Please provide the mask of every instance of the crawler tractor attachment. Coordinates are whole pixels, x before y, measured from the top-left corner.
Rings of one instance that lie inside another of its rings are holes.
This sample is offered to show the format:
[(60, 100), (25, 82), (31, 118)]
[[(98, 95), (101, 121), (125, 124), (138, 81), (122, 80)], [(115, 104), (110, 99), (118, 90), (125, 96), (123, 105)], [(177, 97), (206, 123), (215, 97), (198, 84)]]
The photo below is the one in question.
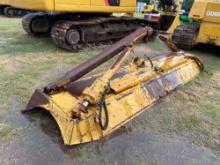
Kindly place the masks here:
[[(27, 111), (37, 108), (44, 109), (52, 115), (59, 126), (65, 145), (73, 145), (98, 140), (108, 135), (147, 109), (162, 97), (166, 95), (173, 90), (191, 80), (199, 74), (202, 68), (202, 64), (199, 59), (191, 55), (182, 53), (172, 52), (168, 54), (142, 59), (137, 57), (132, 60), (129, 65), (123, 65), (124, 60), (133, 50), (133, 46), (137, 41), (151, 36), (153, 30), (149, 27), (145, 27), (137, 30), (128, 36), (113, 45), (106, 48), (98, 55), (94, 58), (78, 66), (68, 73), (63, 77), (55, 82), (35, 91), (27, 106)], [(93, 76), (81, 78), (86, 74), (114, 56), (118, 56), (116, 62), (112, 65), (103, 73), (97, 74)]]

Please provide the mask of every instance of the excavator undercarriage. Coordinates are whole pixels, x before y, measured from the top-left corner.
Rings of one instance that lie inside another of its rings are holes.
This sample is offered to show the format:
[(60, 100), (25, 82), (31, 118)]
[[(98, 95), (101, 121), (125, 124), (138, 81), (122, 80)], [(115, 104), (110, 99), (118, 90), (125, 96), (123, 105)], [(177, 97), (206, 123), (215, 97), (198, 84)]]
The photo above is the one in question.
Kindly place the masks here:
[(15, 8), (10, 6), (4, 5), (0, 5), (0, 14), (8, 17), (22, 17), (27, 14), (31, 13), (31, 11), (22, 9)]
[[(78, 66), (53, 83), (51, 83), (42, 88), (36, 90), (28, 103), (26, 112), (38, 108), (38, 110), (43, 109), (50, 112), (56, 121), (60, 129), (63, 140), (66, 145), (74, 145), (98, 140), (110, 134), (146, 110), (160, 99), (178, 87), (190, 81), (199, 74), (203, 67), (201, 61), (192, 55), (181, 52), (172, 52), (151, 57), (142, 58), (136, 57), (131, 60), (130, 64), (124, 65), (125, 60), (133, 51), (133, 45), (142, 39), (151, 37), (153, 29), (149, 27), (142, 27), (114, 44), (104, 49), (100, 54)], [(87, 77), (82, 77), (113, 57), (117, 57), (116, 61), (104, 72)]]
[(77, 51), (88, 45), (95, 45), (100, 43), (107, 43), (110, 41), (116, 41), (124, 37), (138, 28), (150, 25), (156, 29), (158, 25), (155, 23), (150, 23), (145, 20), (129, 17), (119, 17), (111, 16), (111, 14), (87, 14), (83, 13), (75, 14), (55, 14), (37, 13), (33, 13), (25, 16), (22, 21), (23, 27), (28, 34), (35, 35), (42, 34), (46, 34), (50, 33), (51, 37), (55, 44), (64, 49), (71, 51)]

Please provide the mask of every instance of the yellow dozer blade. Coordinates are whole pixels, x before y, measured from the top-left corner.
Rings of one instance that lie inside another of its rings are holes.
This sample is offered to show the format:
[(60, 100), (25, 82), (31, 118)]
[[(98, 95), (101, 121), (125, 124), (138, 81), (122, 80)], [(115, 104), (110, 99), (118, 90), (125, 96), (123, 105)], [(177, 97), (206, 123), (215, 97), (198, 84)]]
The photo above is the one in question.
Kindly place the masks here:
[[(144, 59), (136, 57), (131, 61), (129, 65), (123, 65), (124, 59), (132, 52), (133, 44), (139, 40), (148, 37), (152, 34), (152, 29), (148, 27), (144, 27), (139, 29), (133, 33), (113, 45), (108, 47), (104, 50), (96, 57), (80, 65), (68, 73), (63, 77), (54, 83), (52, 83), (41, 89), (37, 89), (30, 100), (27, 107), (27, 111), (37, 108), (43, 109), (50, 112), (58, 124), (65, 145), (74, 145), (98, 140), (110, 134), (117, 129), (128, 122), (135, 117), (146, 110), (160, 99), (176, 88), (188, 82), (198, 75), (203, 67), (199, 59), (189, 54), (174, 52), (167, 54)], [(103, 73), (97, 74), (93, 76), (82, 78), (81, 77), (115, 55), (118, 55), (117, 61)]]

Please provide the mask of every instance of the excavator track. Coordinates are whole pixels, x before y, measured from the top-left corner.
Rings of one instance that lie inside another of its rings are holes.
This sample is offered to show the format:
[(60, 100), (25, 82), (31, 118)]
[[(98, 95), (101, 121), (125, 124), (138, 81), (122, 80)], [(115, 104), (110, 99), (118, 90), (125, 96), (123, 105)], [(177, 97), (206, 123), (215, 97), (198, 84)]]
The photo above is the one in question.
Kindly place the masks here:
[(135, 18), (127, 17), (114, 17), (109, 15), (87, 14), (58, 14), (36, 13), (31, 13), (23, 17), (22, 24), (24, 29), (29, 35), (49, 34), (49, 32), (54, 43), (60, 47), (69, 51), (77, 51), (85, 47), (92, 46), (99, 44), (104, 44), (121, 39), (122, 38), (135, 30), (140, 27), (148, 25), (151, 25), (156, 28), (157, 24), (155, 23), (150, 23), (145, 20)]
[(4, 7), (2, 12), (5, 16), (10, 17), (22, 17), (27, 14), (31, 12), (27, 10), (25, 10), (19, 9), (8, 6), (9, 7)]
[(196, 37), (198, 33), (199, 28), (199, 24), (195, 23), (193, 24), (184, 24), (177, 27), (174, 31), (172, 37), (172, 41), (178, 48), (188, 50), (190, 49), (195, 45)]
[(30, 13), (24, 16), (22, 20), (22, 25), (24, 30), (30, 35), (36, 35), (49, 34), (51, 27), (55, 21), (55, 19), (54, 15), (44, 14), (46, 13), (37, 12), (39, 13)]
[(1, 5), (0, 6), (0, 13), (1, 15), (4, 14), (4, 10), (5, 6)]
[(107, 43), (110, 41), (118, 40), (122, 38), (130, 33), (134, 31), (138, 28), (142, 26), (146, 26), (146, 22), (141, 20), (127, 17), (94, 17), (89, 19), (71, 20), (61, 20), (57, 22), (56, 23), (52, 28), (51, 32), (51, 36), (55, 44), (62, 48), (63, 48), (70, 51), (77, 51), (88, 45), (94, 44), (102, 42), (103, 43)]

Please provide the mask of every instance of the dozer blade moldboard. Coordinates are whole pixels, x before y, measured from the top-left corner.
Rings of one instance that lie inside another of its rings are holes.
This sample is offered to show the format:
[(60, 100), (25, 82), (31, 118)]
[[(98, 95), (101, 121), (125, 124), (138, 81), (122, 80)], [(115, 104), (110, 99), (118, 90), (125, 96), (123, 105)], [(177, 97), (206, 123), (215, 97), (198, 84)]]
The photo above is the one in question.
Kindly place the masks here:
[[(68, 145), (73, 145), (98, 140), (108, 135), (138, 115), (146, 110), (157, 101), (179, 86), (183, 85), (191, 80), (199, 74), (203, 66), (199, 59), (189, 54), (179, 53), (172, 52), (168, 54), (145, 59), (136, 58), (127, 66), (120, 67), (124, 57), (129, 54), (133, 44), (143, 37), (150, 35), (150, 28), (141, 28), (124, 39), (106, 49), (110, 50), (116, 54), (120, 53), (119, 57), (116, 62), (106, 72), (78, 80), (74, 80), (85, 74), (82, 70), (86, 71), (85, 63), (75, 68), (83, 74), (80, 75), (72, 71), (56, 82), (48, 85), (45, 88), (36, 90), (31, 99), (27, 107), (28, 110), (39, 107), (49, 111), (56, 121), (59, 127), (65, 144)], [(93, 99), (97, 101), (93, 101), (88, 99), (90, 94), (97, 97)], [(111, 53), (104, 50), (101, 54), (104, 56)], [(115, 46), (121, 44), (121, 48), (116, 51)], [(86, 66), (91, 64), (89, 61)], [(115, 68), (117, 65), (120, 69)], [(100, 94), (101, 98), (97, 99)]]

